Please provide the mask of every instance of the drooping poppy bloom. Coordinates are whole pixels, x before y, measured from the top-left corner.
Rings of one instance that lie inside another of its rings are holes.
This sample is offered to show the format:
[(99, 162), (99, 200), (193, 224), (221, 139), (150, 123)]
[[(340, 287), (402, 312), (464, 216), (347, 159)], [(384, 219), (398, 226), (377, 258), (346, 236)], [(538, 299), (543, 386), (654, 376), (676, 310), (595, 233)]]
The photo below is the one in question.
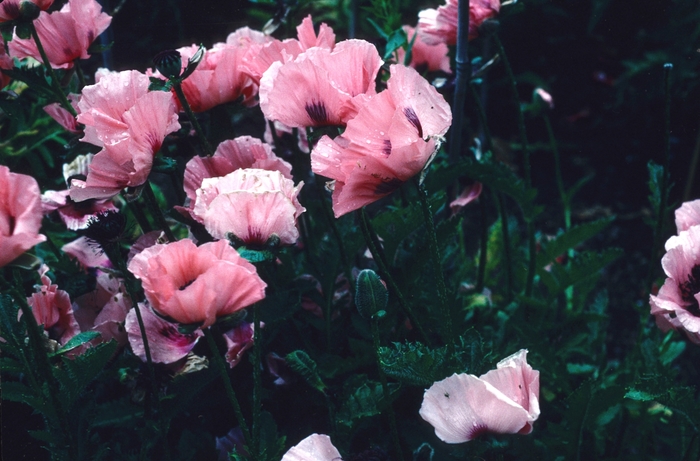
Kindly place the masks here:
[(650, 295), (651, 314), (655, 316), (656, 324), (665, 332), (672, 329), (685, 333), (693, 343), (700, 344), (700, 225), (695, 225), (670, 238), (666, 243), (666, 253), (662, 259), (662, 265), (667, 278), (656, 296)]
[(42, 284), (38, 287), (38, 291), (26, 299), (31, 308), (37, 323), (44, 326), (45, 331), (49, 332), (49, 336), (63, 345), (74, 336), (80, 332), (80, 330), (74, 316), (70, 298), (67, 292), (59, 289), (57, 285), (53, 284), (46, 274), (49, 270), (48, 266), (43, 265), (40, 271)]
[[(155, 245), (134, 256), (127, 268), (142, 282), (146, 297), (151, 307), (160, 314), (183, 324), (203, 323), (202, 328), (212, 325), (218, 317), (227, 315), (242, 309), (264, 298), (266, 284), (258, 275), (254, 266), (243, 258), (224, 240), (204, 244), (198, 247), (190, 240), (186, 239), (175, 242)], [(228, 283), (222, 284), (223, 279)]]
[[(80, 133), (76, 118), (67, 110), (58, 103), (52, 103), (43, 108), (45, 112), (64, 128), (71, 133)], [(77, 102), (78, 103), (80, 95), (72, 93), (66, 96), (77, 113), (79, 110)]]
[(78, 202), (91, 198), (106, 198), (115, 195), (124, 188), (140, 186), (145, 182), (151, 169), (154, 156), (160, 148), (166, 135), (179, 128), (177, 109), (171, 93), (158, 91), (148, 92), (149, 78), (135, 70), (103, 75), (96, 84), (84, 88), (78, 106), (80, 110), (77, 120), (85, 125), (85, 135), (81, 140), (104, 148), (92, 160), (84, 187), (71, 188), (71, 197)]
[[(11, 79), (9, 76), (2, 72), (3, 69), (10, 70), (14, 68), (14, 63), (11, 57), (6, 54), (4, 43), (0, 43), (0, 89), (4, 88), (10, 83)], [(0, 10), (2, 7), (3, 3), (0, 2)]]
[[(176, 323), (168, 322), (157, 315), (145, 303), (139, 303), (139, 308), (143, 321), (150, 350), (152, 362), (170, 364), (184, 358), (195, 346), (203, 334), (200, 328), (189, 334), (184, 334), (179, 331)], [(128, 336), (128, 340), (135, 355), (146, 361), (145, 349), (141, 332), (136, 315), (135, 309), (131, 309), (126, 316), (125, 326)]]
[(332, 51), (326, 48), (314, 47), (309, 49), (290, 62), (274, 62), (263, 75), (260, 85), (260, 106), (267, 120), (278, 121), (290, 127), (307, 127), (337, 125), (344, 125), (357, 111), (355, 98), (364, 95), (375, 95), (375, 79), (383, 62), (373, 44), (362, 40), (347, 40), (337, 44)]
[[(245, 351), (254, 346), (254, 323), (242, 322), (234, 328), (228, 331), (223, 334), (227, 349), (225, 355), (225, 359), (231, 368), (235, 367), (241, 360)], [(261, 327), (265, 326), (261, 322)]]
[(321, 434), (312, 434), (304, 439), (285, 453), (281, 461), (334, 461), (342, 459), (339, 452), (332, 443), (329, 436)]
[(327, 136), (322, 137), (311, 153), (311, 165), (314, 173), (333, 179), (333, 208), (336, 218), (390, 194), (406, 181), (421, 171), (436, 152), (441, 138), (449, 128), (451, 121), (450, 107), (441, 95), (413, 69), (399, 65), (391, 65), (391, 76), (387, 83), (387, 89), (370, 99), (348, 123), (344, 135), (331, 139)]
[(403, 29), (407, 36), (408, 44), (412, 43), (411, 52), (411, 59), (410, 63), (405, 63), (406, 51), (402, 48), (397, 49), (398, 63), (407, 65), (415, 69), (420, 73), (427, 71), (442, 71), (446, 73), (451, 74), (449, 51), (448, 47), (445, 43), (429, 44), (422, 40), (418, 29), (416, 29), (404, 24)]
[(82, 295), (75, 299), (73, 303), (74, 315), (82, 331), (96, 331), (100, 333), (100, 337), (93, 339), (90, 343), (94, 345), (115, 340), (121, 348), (128, 344), (127, 333), (124, 327), (127, 314), (132, 307), (132, 301), (126, 292), (123, 280), (107, 273), (98, 272), (95, 290)]
[(305, 209), (298, 201), (298, 195), (303, 183), (295, 187), (292, 180), (284, 177), (279, 171), (271, 171), (251, 168), (237, 170), (223, 177), (205, 179), (197, 192), (197, 196), (193, 211), (194, 216), (203, 223), (208, 232), (215, 238), (226, 239), (230, 233), (247, 245), (261, 246), (274, 236), (278, 237), (282, 245), (293, 245), (298, 238), (297, 219)]
[[(270, 37), (266, 40), (262, 40), (259, 36), (254, 34), (250, 35), (252, 41), (243, 60), (242, 68), (258, 85), (265, 71), (275, 62), (286, 62), (294, 60), (297, 56), (312, 47), (318, 47), (332, 50), (335, 45), (335, 35), (332, 29), (323, 22), (320, 26), (318, 35), (315, 33), (311, 14), (303, 19), (302, 23), (297, 28), (297, 39), (289, 39), (282, 41), (277, 40)], [(242, 32), (238, 34), (234, 33), (227, 38), (227, 43), (239, 41), (246, 35)]]
[(189, 200), (189, 210), (193, 209), (196, 198), (196, 190), (200, 188), (205, 178), (222, 177), (238, 169), (249, 168), (254, 168), (281, 172), (286, 178), (292, 179), (291, 165), (274, 154), (271, 145), (249, 136), (241, 136), (231, 140), (223, 141), (217, 148), (213, 156), (209, 157), (194, 156), (186, 165), (183, 182), (185, 192)]
[[(459, 0), (447, 0), (446, 4), (441, 6), (437, 9), (428, 9), (420, 11), (418, 15), (419, 17), (418, 27), (423, 41), (429, 44), (445, 43), (448, 45), (455, 45), (457, 40), (458, 16), (458, 6)], [(472, 0), (469, 4), (469, 30), (468, 39), (471, 40), (478, 36), (478, 28), (484, 21), (493, 17), (500, 11), (500, 0)]]
[(32, 3), (42, 11), (46, 11), (53, 3), (54, 0), (3, 0), (0, 4), (0, 23), (11, 21), (18, 19), (20, 15), (20, 8), (22, 7), (21, 3)]
[(684, 202), (675, 212), (675, 221), (678, 233), (688, 229), (693, 226), (700, 225), (700, 199), (692, 201)]
[(6, 166), (0, 165), (0, 267), (3, 267), (37, 244), (46, 240), (44, 235), (39, 234), (42, 219), (41, 198), (39, 187), (35, 179), (27, 175), (12, 173)]
[(485, 433), (516, 434), (530, 434), (533, 424), (539, 415), (539, 371), (533, 370), (526, 360), (527, 350), (523, 349), (499, 362), (496, 369), (478, 377), (468, 374), (455, 374), (441, 381), (435, 383), (425, 392), (423, 402), (419, 413), (421, 417), (432, 425), (438, 438), (448, 443), (460, 443), (469, 441)]
[(479, 182), (474, 182), (474, 183), (466, 187), (458, 197), (449, 204), (452, 216), (456, 215), (463, 207), (475, 200), (479, 197), (483, 189), (483, 185)]
[[(71, 68), (75, 59), (86, 59), (90, 57), (87, 51), (92, 42), (110, 25), (112, 17), (103, 12), (100, 4), (94, 0), (69, 0), (60, 10), (51, 13), (41, 12), (38, 19), (33, 22), (52, 68)], [(41, 62), (42, 58), (35, 43), (33, 38), (21, 39), (15, 34), (9, 45), (11, 55), (18, 58), (31, 57)]]

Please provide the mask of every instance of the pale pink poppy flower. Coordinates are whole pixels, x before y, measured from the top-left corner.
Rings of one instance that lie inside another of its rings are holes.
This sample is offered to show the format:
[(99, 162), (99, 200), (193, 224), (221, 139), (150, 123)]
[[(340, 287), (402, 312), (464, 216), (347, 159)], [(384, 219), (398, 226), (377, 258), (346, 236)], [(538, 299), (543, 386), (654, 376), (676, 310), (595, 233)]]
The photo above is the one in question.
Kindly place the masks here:
[(67, 292), (59, 289), (57, 285), (53, 284), (46, 274), (49, 270), (48, 266), (43, 265), (39, 271), (41, 278), (42, 284), (36, 287), (38, 291), (26, 299), (31, 308), (37, 323), (44, 326), (45, 331), (49, 332), (49, 337), (56, 340), (62, 345), (80, 332), (79, 326), (74, 316), (70, 298)]
[(689, 228), (670, 238), (666, 243), (667, 252), (662, 259), (662, 265), (667, 278), (656, 296), (650, 295), (651, 314), (654, 315), (658, 326), (664, 331), (671, 329), (684, 332), (689, 339), (696, 344), (700, 344), (700, 226), (696, 225)]
[[(242, 322), (234, 328), (223, 334), (227, 349), (225, 355), (225, 359), (231, 368), (235, 367), (241, 360), (245, 351), (254, 346), (254, 323)], [(261, 323), (261, 328), (265, 326)]]
[[(2, 72), (3, 69), (10, 70), (14, 68), (14, 63), (11, 57), (6, 54), (5, 46), (4, 43), (0, 42), (0, 89), (5, 87), (11, 82), (11, 77), (10, 77)], [(4, 3), (0, 3), (0, 10), (1, 10)]]
[(98, 272), (95, 290), (80, 296), (73, 301), (74, 316), (80, 327), (81, 331), (96, 331), (100, 333), (100, 337), (96, 338), (89, 343), (95, 345), (113, 340), (117, 341), (119, 347), (124, 347), (128, 342), (127, 334), (124, 325), (127, 314), (132, 307), (132, 302), (126, 291), (122, 280), (104, 272)]
[[(420, 11), (418, 15), (419, 17), (418, 27), (423, 41), (429, 44), (445, 43), (448, 45), (455, 45), (457, 40), (458, 14), (458, 0), (447, 0), (446, 4), (437, 9), (428, 9)], [(500, 0), (472, 0), (469, 4), (469, 30), (468, 39), (471, 40), (478, 36), (478, 28), (484, 21), (493, 17), (500, 11)]]
[(127, 268), (142, 282), (146, 297), (152, 308), (162, 315), (184, 324), (203, 323), (202, 328), (212, 325), (217, 318), (240, 310), (264, 298), (266, 284), (258, 275), (254, 266), (243, 258), (224, 240), (204, 244), (198, 247), (190, 240), (186, 239), (175, 242), (155, 245), (134, 256)]
[[(161, 318), (144, 303), (138, 304), (146, 332), (152, 361), (158, 363), (170, 364), (182, 359), (192, 350), (203, 335), (202, 331), (198, 329), (189, 334), (179, 333), (178, 324), (169, 322)], [(128, 336), (129, 343), (133, 351), (142, 361), (147, 361), (141, 332), (136, 315), (135, 309), (131, 309), (126, 316), (125, 326)]]
[[(245, 73), (241, 69), (242, 60), (248, 48), (224, 43), (217, 43), (210, 49), (206, 50), (202, 59), (193, 73), (182, 82), (182, 90), (192, 110), (197, 113), (206, 111), (218, 105), (234, 101), (241, 97), (243, 98), (243, 104), (249, 107), (256, 105), (257, 84)], [(180, 53), (183, 71), (192, 57), (200, 50), (198, 44), (176, 50)], [(157, 71), (152, 74), (157, 78), (162, 78), (161, 74)], [(179, 110), (183, 110), (179, 100), (175, 98)]]
[(27, 175), (12, 173), (7, 166), (0, 165), (0, 267), (3, 267), (37, 244), (46, 240), (45, 236), (38, 233), (41, 227), (42, 214), (41, 203), (41, 196), (38, 184), (35, 179)]
[(102, 249), (92, 241), (84, 236), (82, 236), (77, 239), (62, 246), (60, 250), (79, 262), (81, 267), (86, 268), (112, 267), (112, 263)]
[(700, 225), (700, 199), (692, 201), (684, 202), (675, 212), (675, 221), (678, 233), (688, 229), (693, 226)]
[(332, 443), (329, 436), (321, 434), (312, 434), (304, 439), (285, 453), (281, 461), (338, 461), (342, 459), (339, 452)]
[[(438, 43), (433, 45), (425, 43), (421, 38), (418, 30), (404, 24), (403, 29), (407, 36), (407, 40), (409, 44), (412, 42), (411, 55), (411, 61), (408, 65), (421, 73), (425, 71), (442, 71), (451, 75), (449, 52), (448, 46), (444, 43)], [(406, 52), (402, 47), (397, 50), (398, 64), (406, 64), (405, 61)]]
[(435, 383), (425, 392), (423, 402), (419, 413), (421, 417), (432, 425), (438, 438), (447, 443), (460, 443), (469, 441), (485, 433), (516, 434), (529, 434), (532, 430), (532, 425), (539, 415), (539, 371), (533, 370), (526, 360), (527, 350), (524, 349), (498, 362), (497, 368), (479, 377), (468, 374), (457, 374)]
[[(320, 26), (318, 35), (315, 34), (312, 18), (309, 14), (297, 28), (297, 39), (289, 39), (282, 41), (271, 39), (260, 43), (258, 36), (250, 46), (243, 60), (243, 70), (249, 74), (258, 85), (263, 74), (274, 62), (287, 62), (293, 60), (300, 54), (312, 47), (319, 47), (331, 50), (335, 47), (335, 35), (332, 29), (323, 22)], [(227, 43), (238, 38), (229, 36)]]
[(230, 233), (246, 244), (256, 246), (263, 245), (273, 236), (278, 237), (282, 245), (293, 245), (300, 236), (296, 225), (297, 219), (305, 209), (298, 201), (298, 195), (303, 183), (295, 187), (292, 180), (284, 177), (281, 172), (256, 169), (238, 169), (223, 177), (205, 179), (198, 190), (193, 212), (196, 218), (202, 222), (209, 233), (217, 239), (226, 239)]
[(260, 31), (252, 29), (246, 26), (245, 26), (229, 34), (226, 39), (226, 44), (240, 47), (247, 48), (253, 44), (263, 44), (271, 42), (275, 40), (274, 38)]
[(478, 182), (474, 182), (474, 183), (467, 187), (466, 186), (458, 198), (452, 201), (449, 205), (452, 215), (453, 216), (457, 214), (463, 207), (475, 200), (479, 197), (481, 193), (483, 188), (482, 184)]
[(52, 5), (54, 0), (3, 0), (0, 4), (0, 23), (11, 21), (18, 19), (20, 14), (20, 5), (23, 3), (32, 3), (37, 6), (40, 10), (45, 11)]
[[(41, 12), (38, 19), (33, 22), (52, 68), (71, 68), (75, 59), (86, 59), (90, 57), (87, 51), (92, 42), (110, 25), (112, 17), (103, 12), (100, 4), (94, 0), (69, 0), (60, 10), (51, 13)], [(21, 39), (15, 34), (9, 45), (11, 55), (18, 58), (31, 57), (39, 61), (43, 61), (33, 38)]]
[(305, 127), (335, 125), (344, 125), (358, 110), (352, 100), (360, 95), (375, 95), (375, 79), (383, 62), (373, 44), (362, 40), (347, 40), (337, 44), (333, 50), (317, 47), (311, 48), (298, 56), (295, 60), (285, 63), (275, 61), (263, 75), (260, 85), (260, 106), (267, 120), (279, 121), (290, 127)]
[(186, 165), (183, 182), (185, 193), (190, 201), (188, 209), (180, 209), (188, 212), (193, 208), (196, 197), (196, 190), (200, 188), (205, 178), (222, 177), (238, 169), (249, 168), (255, 168), (281, 172), (287, 178), (292, 179), (291, 165), (274, 154), (271, 145), (249, 136), (241, 136), (231, 140), (223, 141), (217, 148), (213, 156), (209, 157), (194, 156)]
[(71, 197), (78, 202), (91, 198), (106, 198), (115, 195), (124, 188), (140, 186), (145, 182), (151, 169), (154, 156), (160, 148), (166, 135), (179, 128), (177, 109), (171, 93), (158, 91), (148, 92), (149, 78), (135, 70), (103, 75), (96, 84), (84, 88), (78, 105), (80, 112), (77, 120), (85, 125), (85, 135), (82, 140), (104, 148), (92, 160), (84, 187), (71, 188)]
[(349, 121), (344, 134), (332, 140), (327, 136), (321, 137), (311, 154), (311, 165), (314, 173), (336, 180), (333, 186), (333, 208), (336, 218), (388, 195), (423, 169), (437, 151), (440, 140), (451, 124), (451, 112), (449, 106), (442, 96), (423, 78), (414, 69), (399, 65), (392, 65), (386, 90), (375, 96), (361, 108), (356, 117)]

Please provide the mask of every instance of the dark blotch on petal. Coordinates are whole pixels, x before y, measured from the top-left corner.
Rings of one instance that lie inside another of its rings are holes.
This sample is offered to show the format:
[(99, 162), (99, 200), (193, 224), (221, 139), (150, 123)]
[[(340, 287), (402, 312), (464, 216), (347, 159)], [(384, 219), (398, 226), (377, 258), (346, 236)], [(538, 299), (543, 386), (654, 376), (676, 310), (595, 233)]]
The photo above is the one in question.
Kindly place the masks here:
[(489, 431), (486, 426), (480, 424), (473, 427), (472, 428), (469, 432), (468, 436), (470, 440), (472, 440), (481, 436), (489, 432)]
[(700, 316), (700, 307), (697, 300), (694, 295), (700, 292), (700, 263), (692, 268), (687, 281), (679, 284), (679, 289), (682, 299), (686, 302), (691, 305), (684, 308), (695, 316)]
[(422, 126), (415, 111), (409, 107), (405, 107), (404, 110), (404, 114), (409, 122), (417, 129), (419, 137), (423, 139), (423, 133)]
[(382, 151), (386, 156), (389, 156), (391, 153), (392, 149), (392, 145), (390, 140), (389, 139), (385, 139), (383, 142), (383, 146)]
[(328, 118), (327, 111), (325, 106), (322, 102), (314, 101), (310, 102), (312, 103), (306, 103), (305, 109), (308, 115), (312, 121), (316, 124), (320, 125), (328, 123)]
[(375, 194), (380, 195), (387, 195), (400, 187), (402, 183), (398, 178), (387, 178), (382, 180), (382, 181), (375, 189)]

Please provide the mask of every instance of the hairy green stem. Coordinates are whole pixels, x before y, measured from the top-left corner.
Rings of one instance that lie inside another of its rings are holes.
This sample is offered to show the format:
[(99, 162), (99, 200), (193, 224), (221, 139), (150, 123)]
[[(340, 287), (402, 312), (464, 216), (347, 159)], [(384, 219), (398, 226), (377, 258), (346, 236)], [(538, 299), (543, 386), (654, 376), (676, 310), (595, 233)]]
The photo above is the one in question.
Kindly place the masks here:
[(479, 200), (480, 214), (480, 227), (481, 231), (480, 242), (480, 251), (477, 275), (476, 292), (480, 294), (483, 290), (485, 282), (485, 276), (487, 260), (488, 242), (488, 227), (486, 218), (487, 216), (487, 210), (485, 198), (485, 191), (482, 191), (482, 196)]
[(54, 93), (59, 100), (59, 103), (75, 117), (77, 116), (77, 112), (69, 102), (65, 94), (61, 88), (56, 75), (47, 56), (37, 32), (33, 23), (29, 23), (29, 28), (38, 50), (42, 58), (43, 63), (51, 79), (51, 85), (54, 89)]
[(177, 240), (172, 232), (166, 221), (161, 209), (158, 205), (156, 198), (149, 180), (145, 182), (143, 189), (144, 197), (148, 208), (156, 220), (156, 221), (165, 234), (167, 239), (171, 242), (175, 242)]
[(243, 434), (246, 445), (247, 443), (252, 451), (256, 448), (251, 445), (251, 435), (247, 424), (244, 418), (240, 405), (233, 388), (222, 356), (217, 346), (210, 328), (205, 328), (203, 331), (212, 354), (213, 361), (219, 372), (224, 384), (228, 398), (234, 409), (235, 416)]
[(506, 283), (507, 289), (507, 296), (506, 298), (508, 302), (512, 301), (514, 292), (513, 285), (512, 260), (509, 235), (507, 214), (503, 197), (501, 193), (495, 193), (501, 221), (503, 242), (505, 259)]
[(381, 247), (375, 242), (376, 236), (364, 207), (358, 211), (364, 238), (375, 261), (382, 277), (387, 283), (390, 289), (397, 298), (402, 309), (412, 323), (418, 330), (425, 343), (430, 345), (430, 341), (428, 336), (422, 325), (405, 299), (399, 288), (388, 269), (383, 253), (380, 249)]
[(451, 310), (446, 300), (446, 288), (442, 266), (442, 260), (437, 241), (437, 235), (433, 216), (428, 199), (428, 195), (424, 185), (419, 182), (416, 177), (415, 183), (418, 191), (418, 195), (428, 235), (428, 239), (433, 266), (434, 278), (437, 286), (438, 296), (445, 326), (446, 334), (444, 339), (446, 344), (450, 344), (454, 341)]
[(455, 59), (456, 74), (455, 81), (455, 89), (452, 108), (453, 118), (452, 128), (450, 133), (449, 156), (452, 162), (456, 162), (461, 155), (462, 147), (462, 127), (465, 101), (466, 91), (470, 74), (470, 63), (468, 57), (469, 8), (469, 0), (463, 0), (458, 3), (458, 18), (457, 39)]
[(400, 443), (395, 415), (392, 404), (386, 376), (382, 368), (379, 353), (380, 344), (378, 320), (377, 316), (373, 314), (371, 321), (373, 343), (376, 361), (384, 398), (388, 412), (391, 433), (397, 460), (403, 461), (403, 454)]
[(214, 153), (214, 150), (206, 137), (204, 132), (189, 104), (183, 91), (180, 82), (172, 80), (173, 85), (176, 95), (192, 124), (199, 138), (203, 148), (207, 155), (211, 157)]
[(254, 345), (253, 350), (253, 379), (254, 383), (253, 398), (252, 444), (253, 446), (253, 453), (261, 453), (260, 441), (261, 419), (261, 394), (262, 390), (261, 381), (261, 360), (260, 347), (261, 337), (259, 313), (257, 303), (250, 308), (253, 310), (254, 333), (253, 338)]

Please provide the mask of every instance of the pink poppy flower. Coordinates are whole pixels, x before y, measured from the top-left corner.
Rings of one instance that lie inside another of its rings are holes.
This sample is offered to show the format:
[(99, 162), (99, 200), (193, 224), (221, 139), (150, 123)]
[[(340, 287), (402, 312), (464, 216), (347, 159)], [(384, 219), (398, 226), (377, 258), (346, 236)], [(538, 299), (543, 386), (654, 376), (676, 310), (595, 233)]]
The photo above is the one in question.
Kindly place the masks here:
[(85, 187), (76, 187), (71, 190), (71, 197), (78, 202), (91, 198), (106, 198), (115, 195), (124, 188), (140, 186), (145, 182), (151, 169), (154, 156), (160, 148), (166, 135), (179, 128), (177, 109), (171, 93), (157, 91), (148, 92), (149, 78), (137, 71), (112, 72), (101, 77), (97, 84), (84, 87), (79, 104), (80, 113), (77, 120), (85, 125), (85, 134), (82, 141), (103, 147), (90, 164)]
[(347, 40), (337, 44), (332, 51), (326, 48), (316, 47), (308, 49), (294, 60), (286, 63), (274, 62), (263, 75), (260, 85), (260, 106), (267, 120), (279, 121), (290, 127), (301, 127), (335, 125), (343, 125), (357, 112), (353, 99), (361, 95), (375, 95), (375, 79), (383, 62), (376, 49), (371, 43), (361, 40)]
[[(72, 133), (81, 133), (76, 119), (69, 111), (65, 109), (58, 103), (53, 103), (43, 107), (44, 111), (65, 129)], [(78, 103), (80, 95), (76, 94), (69, 94), (67, 98), (75, 110), (79, 113)]]
[(0, 23), (11, 21), (18, 19), (20, 15), (20, 5), (23, 3), (32, 3), (42, 11), (46, 11), (53, 3), (54, 0), (3, 0), (0, 4)]
[(6, 166), (0, 165), (0, 267), (3, 267), (37, 244), (46, 240), (45, 236), (38, 233), (41, 227), (42, 214), (41, 205), (41, 197), (39, 187), (35, 179), (27, 175), (12, 173)]
[[(146, 304), (139, 303), (140, 312), (142, 317), (150, 350), (152, 362), (168, 364), (173, 363), (185, 357), (195, 346), (203, 334), (200, 329), (196, 329), (193, 333), (187, 334), (180, 333), (177, 324), (166, 321), (153, 312)], [(125, 327), (128, 334), (128, 340), (133, 352), (143, 361), (147, 361), (141, 332), (136, 315), (135, 309), (131, 309), (126, 316)]]
[(98, 268), (102, 267), (111, 268), (113, 264), (99, 246), (85, 236), (82, 236), (77, 239), (62, 246), (60, 250), (79, 262), (81, 267), (86, 268)]
[(533, 423), (539, 416), (539, 371), (534, 370), (526, 361), (527, 350), (523, 349), (499, 362), (496, 368), (479, 377), (467, 374), (457, 374), (435, 383), (425, 392), (423, 402), (419, 413), (421, 417), (432, 425), (438, 438), (447, 443), (460, 443), (469, 441), (485, 433), (517, 434), (530, 434)]
[[(203, 329), (213, 324), (217, 317), (224, 316), (242, 309), (264, 298), (266, 285), (258, 275), (254, 266), (243, 258), (224, 240), (204, 244), (198, 248), (191, 240), (186, 239), (166, 244), (156, 244), (133, 257), (127, 268), (142, 282), (146, 297), (152, 308), (162, 315), (167, 316), (178, 322), (186, 324), (203, 322)], [(220, 282), (226, 280), (225, 285)]]
[(683, 203), (675, 212), (675, 221), (678, 233), (688, 229), (693, 226), (700, 225), (700, 199)]
[(312, 434), (304, 439), (285, 453), (281, 461), (336, 461), (342, 459), (339, 452), (332, 443), (329, 436), (320, 434)]
[(42, 209), (45, 214), (55, 210), (68, 229), (73, 230), (84, 229), (92, 218), (106, 211), (117, 211), (116, 207), (109, 199), (95, 200), (87, 200), (83, 202), (77, 203), (72, 200), (70, 196), (70, 190), (56, 191), (48, 190), (42, 194), (41, 198), (42, 202)]
[[(438, 43), (445, 43), (448, 45), (455, 45), (457, 40), (458, 12), (458, 0), (447, 0), (447, 3), (437, 9), (428, 9), (420, 11), (418, 15), (419, 19), (418, 28), (425, 43), (434, 45)], [(472, 0), (469, 4), (469, 32), (468, 39), (471, 40), (478, 36), (478, 28), (484, 21), (493, 17), (500, 11), (500, 0)]]
[[(243, 60), (243, 70), (259, 85), (263, 73), (275, 62), (286, 62), (294, 60), (297, 56), (312, 47), (319, 47), (331, 50), (335, 47), (335, 35), (332, 29), (323, 22), (320, 26), (318, 35), (315, 34), (312, 18), (309, 14), (297, 28), (297, 39), (289, 39), (282, 41), (271, 39), (261, 42), (259, 36), (252, 35), (256, 40), (251, 44)], [(227, 43), (240, 39), (241, 34), (227, 37)]]
[(375, 96), (360, 109), (356, 117), (349, 121), (343, 135), (331, 140), (327, 135), (321, 138), (311, 154), (312, 172), (336, 180), (333, 186), (333, 208), (336, 218), (390, 194), (406, 181), (421, 171), (437, 151), (439, 140), (447, 131), (451, 122), (450, 107), (439, 93), (413, 69), (398, 65), (392, 65), (386, 90)]
[(96, 331), (100, 333), (100, 337), (96, 338), (89, 343), (95, 345), (113, 340), (117, 342), (120, 348), (125, 346), (128, 342), (127, 333), (124, 327), (127, 314), (132, 307), (132, 301), (126, 292), (123, 281), (110, 274), (99, 272), (97, 278), (95, 290), (80, 296), (74, 300), (73, 306), (75, 318), (83, 332), (90, 331)]
[(67, 292), (58, 289), (58, 285), (52, 284), (46, 273), (49, 269), (47, 265), (43, 265), (39, 272), (41, 276), (42, 285), (37, 287), (38, 291), (31, 296), (27, 298), (27, 302), (30, 306), (38, 324), (42, 325), (52, 339), (56, 339), (62, 345), (80, 332), (79, 327), (75, 319), (72, 308), (70, 298)]
[[(10, 70), (14, 68), (14, 63), (11, 57), (6, 54), (4, 43), (0, 43), (0, 90), (10, 84), (11, 78), (7, 75), (2, 72), (3, 69)], [(2, 9), (2, 5), (5, 3), (0, 3), (0, 12)]]
[[(225, 355), (225, 359), (231, 368), (235, 367), (241, 360), (245, 351), (254, 346), (254, 323), (243, 322), (227, 332), (223, 335), (226, 343), (227, 351)], [(264, 326), (261, 322), (261, 328)]]
[(689, 228), (678, 235), (670, 238), (666, 243), (667, 252), (662, 259), (662, 265), (667, 277), (657, 296), (650, 295), (651, 314), (655, 316), (657, 325), (664, 331), (671, 329), (684, 332), (689, 339), (696, 344), (700, 344), (700, 226), (696, 225)]
[[(439, 43), (432, 45), (427, 43), (422, 40), (419, 31), (405, 24), (402, 28), (407, 36), (408, 43), (413, 43), (411, 50), (411, 60), (408, 65), (421, 73), (425, 71), (442, 71), (451, 75), (450, 60), (448, 55), (449, 49), (445, 43)], [(397, 50), (399, 64), (405, 64), (405, 60), (406, 52), (402, 47)]]
[(212, 157), (203, 157), (195, 156), (186, 165), (184, 176), (184, 189), (190, 201), (189, 210), (193, 209), (196, 196), (196, 190), (200, 188), (204, 179), (224, 176), (238, 169), (249, 168), (263, 169), (273, 171), (280, 171), (287, 179), (292, 179), (291, 165), (274, 154), (271, 145), (249, 136), (242, 136), (220, 143)]
[[(110, 25), (112, 17), (102, 12), (101, 5), (94, 0), (69, 0), (60, 10), (51, 13), (41, 12), (38, 19), (33, 22), (52, 68), (71, 68), (75, 59), (86, 59), (90, 57), (87, 51), (92, 42)], [(43, 61), (33, 38), (21, 39), (15, 34), (9, 45), (10, 53), (15, 57), (19, 58), (30, 57)]]
[(232, 234), (247, 245), (264, 245), (272, 236), (277, 236), (281, 244), (288, 245), (294, 244), (300, 235), (296, 226), (297, 219), (305, 209), (298, 201), (298, 195), (303, 183), (295, 187), (292, 180), (284, 177), (279, 171), (270, 171), (250, 168), (237, 170), (223, 177), (204, 179), (198, 192), (193, 212), (196, 218), (202, 222), (209, 233), (217, 239), (225, 239)]

